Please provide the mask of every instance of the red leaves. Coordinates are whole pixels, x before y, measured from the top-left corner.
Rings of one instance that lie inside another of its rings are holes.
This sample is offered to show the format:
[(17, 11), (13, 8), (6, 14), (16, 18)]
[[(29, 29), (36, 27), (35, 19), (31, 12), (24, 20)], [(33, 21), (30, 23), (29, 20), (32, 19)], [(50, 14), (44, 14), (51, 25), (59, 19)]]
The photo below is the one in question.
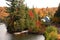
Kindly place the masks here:
[[(29, 14), (30, 18), (33, 19), (34, 17), (34, 15), (32, 11), (30, 9)], [(36, 26), (40, 26), (40, 24), (41, 24), (39, 20), (36, 21)]]
[(37, 26), (41, 26), (39, 25), (41, 24), (39, 20), (37, 20), (36, 23)]
[(29, 14), (29, 16), (32, 18), (34, 18), (34, 15), (32, 11), (30, 9)]

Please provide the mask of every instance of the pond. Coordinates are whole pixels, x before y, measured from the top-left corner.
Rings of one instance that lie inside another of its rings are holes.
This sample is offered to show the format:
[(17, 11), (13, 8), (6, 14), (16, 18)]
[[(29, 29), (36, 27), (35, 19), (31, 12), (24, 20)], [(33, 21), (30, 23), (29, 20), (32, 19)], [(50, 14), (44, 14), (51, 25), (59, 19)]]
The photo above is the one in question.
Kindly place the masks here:
[(0, 23), (0, 40), (44, 40), (45, 39), (43, 35), (39, 35), (31, 34), (24, 34), (18, 35), (10, 34), (7, 32), (6, 25), (4, 23)]
[(42, 35), (40, 35), (28, 34), (27, 35), (23, 34), (24, 35), (19, 35), (21, 36), (17, 35), (13, 36), (13, 39), (11, 40), (44, 40), (44, 36)]

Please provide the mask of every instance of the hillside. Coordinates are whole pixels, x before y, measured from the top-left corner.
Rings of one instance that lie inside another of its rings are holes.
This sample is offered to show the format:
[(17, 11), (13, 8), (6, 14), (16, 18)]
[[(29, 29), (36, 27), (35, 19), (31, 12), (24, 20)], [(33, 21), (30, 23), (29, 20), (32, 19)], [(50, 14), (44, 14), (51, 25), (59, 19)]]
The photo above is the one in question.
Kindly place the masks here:
[(3, 18), (8, 16), (10, 14), (6, 13), (6, 7), (0, 7), (0, 18), (2, 18), (3, 20)]
[(52, 7), (54, 8), (35, 8), (36, 14), (37, 12), (40, 16), (41, 17), (45, 17), (43, 16), (49, 15), (54, 16), (55, 11), (56, 13), (57, 7)]
[[(34, 8), (36, 12), (36, 13), (40, 15), (40, 17), (43, 17), (47, 15), (51, 15), (53, 16), (57, 9), (57, 7), (53, 8)], [(0, 18), (3, 18), (8, 16), (9, 14), (10, 13), (6, 13), (6, 7), (0, 7)], [(49, 13), (50, 13), (51, 14), (49, 14)]]

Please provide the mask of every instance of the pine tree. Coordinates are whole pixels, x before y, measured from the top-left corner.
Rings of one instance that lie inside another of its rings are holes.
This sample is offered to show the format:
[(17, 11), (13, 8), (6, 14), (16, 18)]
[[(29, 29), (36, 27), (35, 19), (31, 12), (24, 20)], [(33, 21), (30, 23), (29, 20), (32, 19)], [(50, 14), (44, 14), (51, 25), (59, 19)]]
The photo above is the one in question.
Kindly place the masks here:
[(54, 17), (60, 17), (60, 3), (58, 9), (54, 15)]
[(54, 15), (53, 21), (56, 23), (59, 23), (60, 25), (60, 3), (58, 7), (58, 8), (55, 14)]
[(26, 17), (25, 12), (25, 5), (24, 5), (22, 0), (20, 5), (19, 3), (18, 10), (18, 15), (20, 18), (18, 22), (19, 22), (19, 24), (20, 30), (24, 30), (25, 26), (25, 15)]
[(34, 7), (32, 8), (32, 12), (34, 16), (34, 17), (32, 21), (33, 21), (34, 27), (36, 26), (37, 16), (36, 12), (35, 11)]
[(15, 5), (16, 5), (15, 2), (17, 1), (12, 0), (11, 3), (11, 5), (7, 3), (10, 7), (7, 8), (8, 13), (10, 13), (9, 18), (8, 26), (8, 30), (9, 32), (13, 32), (15, 30), (14, 25), (14, 16), (15, 12), (14, 14), (16, 8)]
[(25, 17), (26, 15), (25, 20), (25, 30), (28, 29), (29, 29), (30, 25), (30, 20), (29, 13), (29, 9), (26, 5), (25, 10)]
[(9, 27), (9, 31), (19, 31), (24, 30), (25, 24), (25, 5), (23, 3), (24, 0), (8, 0), (6, 1), (10, 1), (11, 4), (6, 3), (11, 7), (6, 8), (8, 9), (7, 10), (10, 14), (9, 19), (10, 17), (10, 21), (8, 25), (9, 25), (8, 29)]

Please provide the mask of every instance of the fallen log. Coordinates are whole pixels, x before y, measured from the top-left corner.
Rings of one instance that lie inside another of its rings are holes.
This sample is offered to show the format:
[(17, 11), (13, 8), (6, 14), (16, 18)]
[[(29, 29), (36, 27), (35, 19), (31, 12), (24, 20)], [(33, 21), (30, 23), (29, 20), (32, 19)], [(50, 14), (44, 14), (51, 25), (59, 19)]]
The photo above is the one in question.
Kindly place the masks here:
[(16, 35), (19, 34), (28, 33), (28, 30), (26, 30), (24, 31), (18, 32), (12, 33)]

